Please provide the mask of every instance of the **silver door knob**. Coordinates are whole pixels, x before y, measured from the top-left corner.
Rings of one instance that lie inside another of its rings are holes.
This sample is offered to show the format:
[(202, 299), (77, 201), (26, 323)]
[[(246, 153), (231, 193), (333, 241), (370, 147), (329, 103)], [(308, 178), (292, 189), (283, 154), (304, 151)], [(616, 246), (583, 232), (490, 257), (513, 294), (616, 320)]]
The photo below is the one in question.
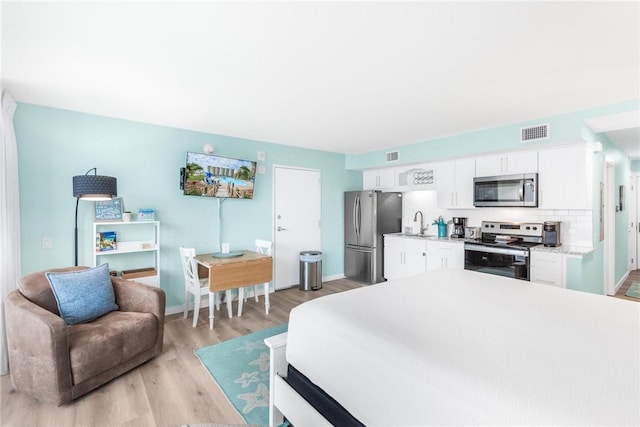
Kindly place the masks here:
[(288, 229), (278, 226), (277, 229), (277, 231), (284, 231)]

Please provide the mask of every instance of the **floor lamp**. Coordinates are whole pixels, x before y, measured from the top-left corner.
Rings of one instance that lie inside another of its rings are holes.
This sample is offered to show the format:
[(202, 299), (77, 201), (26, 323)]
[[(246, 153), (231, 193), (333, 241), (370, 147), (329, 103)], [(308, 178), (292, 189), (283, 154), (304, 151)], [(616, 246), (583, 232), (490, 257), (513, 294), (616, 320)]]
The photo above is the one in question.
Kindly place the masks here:
[[(117, 179), (112, 177), (97, 175), (97, 168), (92, 168), (83, 175), (73, 176), (73, 194), (76, 198), (75, 225), (74, 233), (75, 243), (75, 266), (78, 266), (78, 205), (80, 200), (93, 201), (105, 201), (117, 196)], [(93, 171), (93, 175), (89, 174)]]

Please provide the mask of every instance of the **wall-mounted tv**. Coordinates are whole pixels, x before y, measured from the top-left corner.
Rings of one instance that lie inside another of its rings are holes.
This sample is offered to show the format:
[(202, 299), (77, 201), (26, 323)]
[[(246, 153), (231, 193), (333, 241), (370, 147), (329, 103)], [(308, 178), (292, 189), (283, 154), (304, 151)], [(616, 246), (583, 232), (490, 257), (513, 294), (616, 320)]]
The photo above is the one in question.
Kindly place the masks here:
[(230, 158), (214, 155), (189, 152), (187, 154), (184, 176), (184, 195), (206, 197), (252, 199), (254, 194), (254, 186), (257, 162), (253, 161)]

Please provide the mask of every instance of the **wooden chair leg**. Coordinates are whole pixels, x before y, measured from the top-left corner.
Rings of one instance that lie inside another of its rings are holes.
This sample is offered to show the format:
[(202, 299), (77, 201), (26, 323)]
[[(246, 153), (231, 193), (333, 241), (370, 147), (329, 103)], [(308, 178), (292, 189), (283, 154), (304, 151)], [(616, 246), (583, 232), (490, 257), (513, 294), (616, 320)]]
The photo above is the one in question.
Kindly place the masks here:
[(192, 327), (196, 328), (198, 319), (199, 314), (201, 295), (194, 295), (194, 305), (193, 322)]
[(189, 298), (189, 293), (185, 286), (184, 305), (184, 314), (183, 318), (186, 319), (188, 316)]

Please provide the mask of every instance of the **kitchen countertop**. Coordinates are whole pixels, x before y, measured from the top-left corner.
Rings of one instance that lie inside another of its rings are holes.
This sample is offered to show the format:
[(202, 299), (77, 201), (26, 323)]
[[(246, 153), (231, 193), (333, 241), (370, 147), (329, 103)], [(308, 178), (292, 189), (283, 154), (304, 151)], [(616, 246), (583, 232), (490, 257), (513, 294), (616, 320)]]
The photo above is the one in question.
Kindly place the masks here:
[(543, 252), (556, 253), (573, 256), (582, 257), (591, 253), (596, 249), (592, 247), (574, 246), (567, 246), (563, 245), (556, 247), (546, 247), (542, 245), (541, 245), (530, 248), (531, 251)]
[(385, 235), (383, 236), (399, 237), (413, 239), (417, 239), (435, 241), (441, 241), (459, 243), (464, 243), (466, 239), (462, 238), (452, 238), (448, 236), (440, 238), (436, 235), (424, 235), (406, 234), (400, 232), (396, 233), (383, 234)]
[[(541, 244), (530, 248), (531, 251), (555, 253), (578, 257), (582, 257), (592, 253), (595, 249), (591, 247), (575, 246), (567, 246), (563, 245), (556, 247), (546, 247)], [(413, 239), (419, 239), (433, 241), (442, 241), (455, 243), (478, 242), (478, 240), (470, 239), (445, 237), (440, 238), (435, 235), (409, 235), (400, 232), (394, 233), (384, 234), (384, 236), (399, 237)]]

